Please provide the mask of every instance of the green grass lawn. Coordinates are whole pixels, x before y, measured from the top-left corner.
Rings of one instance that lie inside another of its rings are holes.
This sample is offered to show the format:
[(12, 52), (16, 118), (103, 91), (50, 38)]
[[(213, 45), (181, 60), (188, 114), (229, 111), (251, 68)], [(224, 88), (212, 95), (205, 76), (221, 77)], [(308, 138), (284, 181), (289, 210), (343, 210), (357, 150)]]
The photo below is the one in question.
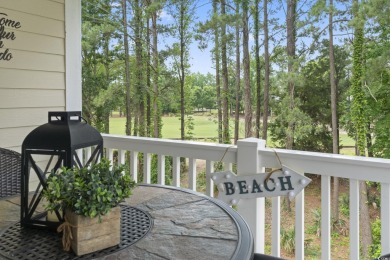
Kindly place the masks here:
[[(217, 119), (212, 116), (197, 116), (193, 116), (194, 120), (194, 124), (193, 137), (202, 139), (207, 137), (208, 139), (217, 137), (217, 125), (214, 121)], [(180, 122), (179, 117), (171, 116), (164, 116), (163, 119), (162, 137), (170, 139), (180, 139)], [(110, 133), (124, 135), (125, 133), (125, 117), (114, 117), (110, 119)]]
[[(215, 138), (218, 136), (216, 118), (213, 116), (192, 116), (194, 120), (194, 124), (193, 137), (196, 138)], [(180, 138), (180, 121), (179, 117), (171, 116), (173, 117), (163, 117), (163, 123), (162, 134), (163, 138)]]
[(355, 140), (354, 140), (345, 133), (340, 133), (340, 145), (343, 146), (345, 146), (340, 150), (340, 154), (347, 155), (355, 155), (355, 147), (354, 149), (355, 144)]
[[(193, 139), (209, 139), (216, 140), (218, 135), (217, 130), (216, 115), (193, 115), (194, 122)], [(169, 139), (180, 139), (180, 122), (179, 117), (175, 116), (163, 116), (163, 122), (162, 137)], [(125, 117), (119, 117), (117, 116), (110, 118), (110, 133), (113, 134), (125, 135)], [(347, 148), (343, 148), (341, 152), (342, 154), (353, 155), (355, 151), (354, 152), (354, 148), (349, 148), (355, 145), (355, 141), (351, 138), (345, 133), (340, 133), (340, 145), (345, 146), (350, 146)], [(244, 130), (243, 124), (241, 124), (240, 129), (240, 138), (244, 138), (243, 128)], [(230, 121), (231, 127), (231, 134), (233, 137), (233, 125), (234, 121), (232, 120)], [(268, 140), (267, 143), (272, 145), (272, 141)]]
[(350, 137), (349, 137), (347, 133), (341, 133), (340, 136), (340, 145), (345, 146), (354, 146), (355, 144), (355, 140)]

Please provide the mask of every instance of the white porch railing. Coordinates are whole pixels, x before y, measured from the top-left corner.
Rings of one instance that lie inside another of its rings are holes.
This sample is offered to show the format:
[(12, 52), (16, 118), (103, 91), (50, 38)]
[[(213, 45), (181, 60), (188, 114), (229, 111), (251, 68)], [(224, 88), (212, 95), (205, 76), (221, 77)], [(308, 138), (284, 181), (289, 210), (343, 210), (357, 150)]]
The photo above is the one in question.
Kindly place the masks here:
[[(172, 171), (173, 180), (172, 185), (180, 187), (180, 158), (186, 158), (189, 164), (188, 173), (188, 188), (196, 191), (197, 160), (206, 160), (206, 173), (214, 172), (214, 163), (223, 162), (225, 170), (232, 170), (234, 163), (237, 167), (237, 174), (242, 175), (262, 172), (262, 168), (279, 168), (281, 163), (299, 172), (321, 175), (321, 259), (331, 259), (331, 253), (331, 198), (330, 194), (331, 188), (330, 180), (332, 176), (350, 179), (350, 259), (359, 260), (359, 181), (381, 182), (381, 240), (382, 254), (390, 253), (390, 159), (369, 158), (299, 151), (265, 148), (265, 141), (252, 138), (240, 140), (237, 145), (229, 145), (205, 143), (125, 136), (120, 136), (103, 134), (105, 148), (109, 159), (113, 160), (113, 151), (117, 149), (119, 163), (125, 163), (125, 153), (130, 151), (130, 170), (134, 180), (138, 181), (138, 173), (143, 171), (144, 183), (151, 183), (151, 158), (154, 153), (158, 158), (158, 184), (165, 185), (165, 156), (172, 156), (173, 160)], [(255, 252), (264, 253), (265, 237), (265, 206), (264, 199), (254, 199), (250, 200), (241, 200), (237, 207), (239, 212), (246, 220), (251, 228), (255, 238)], [(304, 197), (303, 191), (295, 199), (295, 259), (304, 259)], [(272, 255), (280, 257), (280, 197), (272, 198)], [(212, 180), (208, 179), (206, 183), (206, 194), (213, 197), (213, 187)], [(144, 159), (143, 169), (138, 169), (138, 153), (143, 153)]]

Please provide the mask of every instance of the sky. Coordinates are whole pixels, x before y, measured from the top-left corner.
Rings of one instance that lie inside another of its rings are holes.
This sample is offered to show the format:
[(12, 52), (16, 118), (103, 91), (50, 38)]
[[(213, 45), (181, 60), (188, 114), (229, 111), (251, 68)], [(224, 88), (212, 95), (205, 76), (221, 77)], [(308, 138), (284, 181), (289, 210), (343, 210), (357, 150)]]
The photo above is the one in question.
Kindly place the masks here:
[(211, 54), (210, 49), (203, 50), (199, 50), (196, 43), (194, 43), (191, 47), (190, 53), (192, 58), (190, 61), (191, 66), (190, 71), (194, 73), (198, 72), (202, 74), (206, 74), (208, 73), (215, 74), (215, 69), (213, 63), (212, 65)]
[[(211, 50), (210, 46), (204, 50), (200, 50), (198, 47), (198, 43), (194, 42), (190, 47), (190, 51), (192, 59), (190, 60), (191, 66), (191, 72), (195, 73), (198, 72), (202, 74), (206, 74), (208, 73), (215, 74), (215, 69), (212, 63), (211, 54), (210, 50)], [(205, 21), (209, 17), (207, 12), (210, 12), (212, 7), (210, 1), (198, 1), (201, 3), (197, 9), (197, 14), (199, 21)]]
[[(215, 74), (215, 70), (213, 67), (211, 53), (211, 45), (207, 49), (201, 50), (198, 47), (198, 42), (194, 39), (190, 47), (190, 70), (193, 74), (198, 72), (204, 74), (210, 73)], [(209, 13), (212, 8), (212, 1), (208, 0), (197, 0), (196, 3), (196, 21), (194, 22), (204, 21), (209, 18)], [(159, 36), (159, 50), (166, 49), (165, 45), (172, 45), (175, 41), (173, 38), (165, 36)], [(168, 14), (166, 10), (162, 10), (159, 16), (159, 23), (164, 24), (169, 24), (173, 22), (173, 18)], [(116, 8), (120, 8), (120, 3), (113, 3), (112, 6)], [(116, 44), (114, 40), (113, 44)], [(132, 18), (129, 16), (130, 20)]]
[[(200, 50), (198, 47), (198, 42), (194, 39), (190, 47), (190, 72), (195, 73), (207, 74), (208, 73), (215, 74), (215, 70), (214, 65), (212, 61), (212, 55), (211, 51), (213, 43), (209, 42), (208, 48)], [(203, 22), (210, 18), (210, 14), (212, 11), (212, 1), (208, 0), (197, 0), (196, 3), (196, 22)], [(174, 19), (164, 10), (163, 10), (160, 17), (162, 23), (171, 23)], [(174, 42), (170, 40), (165, 38), (161, 40), (160, 44), (170, 44)], [(252, 33), (249, 36), (250, 45), (254, 43), (254, 39)], [(165, 41), (165, 43), (162, 42)]]
[[(210, 73), (215, 75), (215, 70), (213, 67), (211, 53), (210, 51), (211, 49), (210, 45), (206, 50), (200, 50), (198, 47), (198, 42), (194, 39), (190, 47), (190, 70), (193, 74), (198, 72), (204, 74)], [(211, 10), (212, 6), (212, 2), (205, 0), (201, 0), (197, 2), (196, 13), (196, 21), (205, 21), (210, 16), (208, 15)], [(174, 19), (164, 10), (160, 15), (161, 23), (171, 23)], [(163, 46), (166, 44), (171, 44), (174, 42), (170, 39), (165, 38), (158, 41)]]
[[(190, 71), (194, 73), (198, 72), (204, 74), (210, 73), (215, 75), (215, 70), (212, 61), (212, 55), (211, 50), (213, 43), (209, 42), (209, 45), (207, 49), (201, 50), (198, 47), (198, 42), (194, 39), (190, 47)], [(202, 21), (203, 22), (209, 19), (212, 8), (212, 1), (208, 0), (197, 0), (196, 3), (196, 22)], [(269, 19), (275, 18), (281, 21), (279, 22), (284, 22), (286, 18), (285, 9), (278, 6), (279, 9), (274, 13), (269, 15)], [(172, 23), (173, 19), (164, 9), (160, 15), (160, 16), (160, 18), (162, 23)], [(312, 40), (310, 37), (301, 37), (297, 41), (297, 45), (303, 42), (309, 46)], [(162, 46), (162, 49), (165, 44), (172, 44), (174, 40), (173, 39), (161, 38), (160, 43)], [(337, 37), (337, 30), (335, 33), (335, 40), (334, 38), (336, 44), (340, 43), (344, 40), (345, 36)], [(254, 42), (254, 37), (250, 34), (249, 39), (250, 49)], [(276, 9), (271, 2), (269, 8), (270, 12)], [(303, 9), (308, 9), (304, 5), (299, 7)], [(272, 41), (271, 43), (270, 50), (272, 53)], [(342, 9), (344, 8), (338, 5), (337, 8)], [(321, 27), (325, 25), (317, 24)], [(272, 34), (272, 31), (269, 33)]]

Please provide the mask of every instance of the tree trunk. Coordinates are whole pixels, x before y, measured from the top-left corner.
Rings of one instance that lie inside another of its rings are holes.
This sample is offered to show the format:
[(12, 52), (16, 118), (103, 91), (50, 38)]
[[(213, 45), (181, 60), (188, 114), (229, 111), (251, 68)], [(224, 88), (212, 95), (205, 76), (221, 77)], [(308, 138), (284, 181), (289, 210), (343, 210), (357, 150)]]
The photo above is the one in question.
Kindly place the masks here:
[(264, 53), (265, 69), (264, 90), (264, 99), (263, 122), (262, 139), (267, 140), (268, 121), (269, 99), (270, 70), (269, 51), (269, 42), (268, 21), (268, 0), (263, 0), (264, 8), (264, 42)]
[[(295, 84), (292, 76), (295, 72), (295, 60), (296, 38), (296, 0), (288, 0), (287, 3), (287, 45), (288, 67), (288, 90), (290, 103), (289, 101), (289, 108), (291, 112), (294, 108), (294, 92)], [(288, 127), (286, 139), (286, 149), (293, 149), (294, 133), (294, 128), (292, 120), (288, 120)]]
[[(235, 71), (236, 77), (236, 91), (235, 110), (235, 119), (234, 138), (234, 142), (236, 145), (239, 138), (239, 134), (240, 104), (240, 73), (240, 25), (238, 21), (237, 20), (235, 28), (235, 32), (236, 44), (235, 43), (236, 51), (236, 67)], [(236, 16), (238, 17), (240, 12), (239, 1), (236, 0)]]
[[(295, 72), (295, 65), (296, 35), (296, 12), (297, 0), (288, 0), (287, 3), (287, 46), (288, 68), (288, 85), (289, 105), (289, 109), (291, 112), (294, 108), (294, 95), (295, 83), (292, 76)], [(286, 149), (293, 149), (294, 137), (294, 124), (293, 120), (289, 119), (288, 122), (288, 127), (286, 135)], [(287, 197), (285, 200), (287, 204), (288, 211), (290, 212), (291, 210), (290, 200)]]
[[(110, 79), (110, 68), (109, 47), (109, 43), (111, 38), (110, 36), (111, 32), (104, 32), (103, 38), (104, 36), (103, 43), (104, 57), (103, 62), (102, 62), (105, 69), (105, 80), (106, 84), (105, 88), (109, 89)], [(109, 125), (110, 111), (110, 107), (106, 105), (103, 109), (102, 122), (103, 120), (104, 133), (109, 133)]]
[[(356, 130), (358, 152), (357, 155), (365, 156), (367, 125), (365, 116), (366, 104), (363, 88), (363, 65), (364, 23), (364, 19), (361, 15), (359, 0), (354, 0), (353, 4), (354, 26), (353, 56), (352, 71), (352, 93), (351, 116), (354, 127)], [(369, 247), (372, 243), (372, 235), (367, 200), (367, 189), (366, 182), (362, 181), (360, 183), (360, 207), (361, 244), (363, 259), (369, 259)]]
[[(222, 106), (223, 116), (222, 114), (223, 122), (223, 143), (230, 143), (229, 122), (229, 105), (228, 98), (229, 94), (228, 81), (227, 55), (226, 22), (223, 22), (221, 30), (221, 38), (222, 42), (221, 47), (222, 69), (222, 80), (223, 84), (222, 101)], [(221, 0), (221, 15), (224, 16), (226, 15), (226, 5), (225, 0)]]
[(244, 78), (244, 99), (245, 129), (245, 137), (252, 137), (252, 111), (251, 96), (250, 75), (250, 71), (249, 48), (249, 39), (248, 16), (248, 0), (242, 0), (243, 26), (243, 56)]
[(373, 242), (372, 237), (371, 224), (369, 212), (367, 191), (367, 185), (365, 181), (361, 181), (359, 182), (360, 192), (360, 199), (359, 204), (361, 228), (361, 244), (363, 259), (369, 259), (369, 250), (370, 244), (371, 246)]
[[(332, 150), (334, 154), (339, 154), (339, 132), (338, 128), (337, 105), (337, 91), (336, 78), (335, 59), (334, 55), (333, 34), (333, 0), (330, 0), (329, 5), (329, 51), (330, 73), (331, 97), (332, 130), (332, 135), (333, 141), (332, 145), (333, 149)], [(334, 176), (333, 181), (333, 200), (332, 205), (333, 205), (332, 209), (333, 213), (333, 221), (337, 222), (339, 219), (339, 178)]]
[(254, 27), (255, 47), (255, 51), (256, 73), (256, 125), (256, 132), (255, 134), (256, 138), (260, 138), (260, 131), (261, 127), (260, 123), (261, 113), (261, 77), (260, 56), (259, 31), (259, 22), (260, 24), (259, 17), (259, 0), (255, 0), (254, 21)]
[(134, 106), (133, 108), (133, 112), (135, 116), (134, 117), (133, 134), (134, 136), (138, 136), (139, 130), (139, 106)]
[(160, 96), (158, 84), (159, 73), (159, 69), (158, 46), (157, 23), (157, 11), (154, 11), (152, 15), (152, 22), (153, 44), (153, 84), (154, 96), (153, 100), (154, 120), (154, 137), (158, 138), (161, 137), (161, 127), (162, 123), (161, 118), (160, 104), (159, 103)]
[(150, 45), (151, 47), (150, 32), (151, 34), (150, 25), (150, 18), (148, 18), (147, 21), (147, 30), (146, 34), (147, 40), (146, 38), (147, 44), (147, 52), (146, 73), (147, 89), (146, 94), (146, 135), (147, 137), (151, 137), (151, 105), (151, 70), (150, 66), (151, 62), (151, 50)]
[(124, 38), (125, 60), (125, 75), (126, 97), (126, 135), (131, 135), (131, 98), (130, 91), (131, 93), (130, 84), (130, 75), (129, 54), (128, 36), (127, 19), (127, 5), (127, 1), (126, 0), (122, 0), (122, 13), (124, 32)]
[(368, 130), (366, 135), (367, 145), (368, 157), (374, 157), (374, 155), (372, 149), (373, 142), (371, 133), (372, 133), (371, 123), (368, 123), (367, 126), (367, 130)]
[[(214, 46), (215, 44), (214, 50), (215, 54), (216, 78), (216, 90), (217, 100), (218, 122), (218, 139), (219, 143), (223, 143), (222, 123), (222, 111), (221, 96), (220, 75), (220, 57), (219, 46), (220, 42), (219, 37), (219, 23), (217, 20), (217, 22), (214, 33)], [(213, 0), (213, 12), (215, 17), (219, 16), (218, 15), (218, 11), (217, 6), (218, 0)]]
[(144, 67), (143, 56), (142, 33), (143, 24), (142, 21), (142, 4), (140, 0), (135, 0), (134, 2), (135, 8), (134, 12), (135, 12), (134, 18), (135, 22), (134, 31), (135, 44), (136, 64), (136, 84), (138, 107), (138, 134), (141, 136), (145, 136), (145, 91), (143, 87), (143, 73)]
[[(291, 112), (294, 108), (294, 92), (295, 84), (292, 76), (295, 72), (294, 65), (295, 60), (296, 38), (296, 0), (287, 0), (287, 17), (286, 21), (287, 27), (287, 46), (288, 68), (288, 84), (289, 106)], [(293, 122), (290, 118), (288, 121), (288, 127), (286, 135), (286, 149), (292, 149), (294, 140), (294, 127)]]
[(186, 49), (184, 37), (184, 3), (180, 1), (180, 26), (179, 30), (180, 36), (180, 100), (181, 122), (181, 140), (185, 140), (185, 97), (184, 93), (185, 77), (185, 60), (184, 53)]

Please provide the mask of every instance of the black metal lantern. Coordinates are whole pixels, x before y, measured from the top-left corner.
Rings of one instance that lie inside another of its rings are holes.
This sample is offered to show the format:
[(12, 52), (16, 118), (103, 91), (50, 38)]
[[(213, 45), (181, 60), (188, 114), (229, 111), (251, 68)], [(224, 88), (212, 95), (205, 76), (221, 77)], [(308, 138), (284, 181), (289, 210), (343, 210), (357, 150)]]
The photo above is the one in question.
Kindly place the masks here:
[[(46, 187), (46, 178), (49, 173), (53, 171), (57, 171), (62, 166), (69, 167), (83, 167), (87, 166), (91, 163), (96, 163), (101, 158), (103, 150), (103, 141), (102, 137), (98, 131), (85, 122), (82, 122), (81, 112), (78, 111), (74, 112), (49, 112), (48, 117), (48, 123), (38, 127), (28, 134), (22, 145), (21, 201), (21, 224), (24, 226), (32, 226), (53, 227), (58, 226), (58, 220), (61, 220), (60, 212), (56, 211), (57, 222), (48, 220), (45, 216), (45, 213), (39, 214), (38, 207), (42, 199), (42, 192)], [(31, 199), (29, 198), (31, 177), (37, 177), (38, 183), (34, 193)]]

